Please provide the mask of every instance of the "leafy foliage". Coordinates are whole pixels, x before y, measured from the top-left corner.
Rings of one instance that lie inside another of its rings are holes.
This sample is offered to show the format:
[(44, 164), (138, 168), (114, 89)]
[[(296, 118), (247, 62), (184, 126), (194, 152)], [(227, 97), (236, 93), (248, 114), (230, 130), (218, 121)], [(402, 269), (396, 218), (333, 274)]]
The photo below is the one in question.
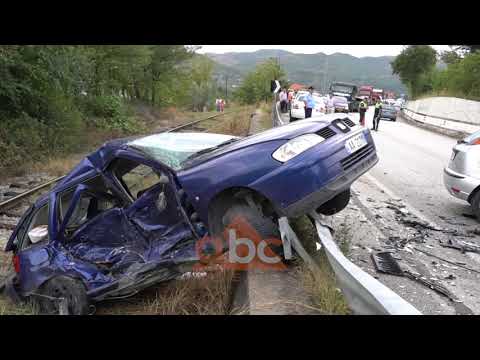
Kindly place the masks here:
[(431, 46), (425, 45), (413, 45), (405, 48), (395, 59), (391, 64), (393, 73), (398, 75), (403, 83), (406, 84), (412, 95), (414, 97), (421, 93), (426, 91), (429, 85), (426, 80), (434, 69), (436, 62), (436, 51)]
[(73, 150), (80, 141), (78, 135), (88, 128), (115, 130), (128, 134), (140, 130), (131, 114), (129, 102), (135, 101), (157, 106), (185, 106), (200, 110), (216, 96), (216, 85), (212, 80), (212, 61), (194, 53), (196, 48), (178, 45), (0, 45), (0, 166), (12, 165), (24, 158), (34, 159), (43, 155)]
[(281, 83), (285, 83), (285, 73), (284, 71), (275, 59), (270, 59), (256, 66), (254, 71), (250, 72), (244, 79), (241, 85), (235, 94), (235, 96), (239, 99), (241, 103), (250, 104), (264, 100), (268, 100), (272, 96), (270, 87), (271, 85), (271, 81), (275, 79), (280, 81)]

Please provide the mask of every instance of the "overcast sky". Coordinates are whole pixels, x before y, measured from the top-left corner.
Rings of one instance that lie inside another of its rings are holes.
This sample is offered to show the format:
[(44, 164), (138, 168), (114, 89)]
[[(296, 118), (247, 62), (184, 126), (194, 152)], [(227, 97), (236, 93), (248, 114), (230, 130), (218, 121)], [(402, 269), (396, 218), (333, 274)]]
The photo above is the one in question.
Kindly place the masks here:
[[(375, 56), (397, 56), (402, 50), (405, 45), (200, 45), (203, 47), (197, 52), (202, 53), (248, 52), (253, 52), (262, 49), (280, 49), (296, 53), (312, 54), (322, 52), (328, 54), (336, 53), (337, 52), (349, 54), (356, 57)], [(431, 45), (438, 51), (449, 49), (448, 45)]]

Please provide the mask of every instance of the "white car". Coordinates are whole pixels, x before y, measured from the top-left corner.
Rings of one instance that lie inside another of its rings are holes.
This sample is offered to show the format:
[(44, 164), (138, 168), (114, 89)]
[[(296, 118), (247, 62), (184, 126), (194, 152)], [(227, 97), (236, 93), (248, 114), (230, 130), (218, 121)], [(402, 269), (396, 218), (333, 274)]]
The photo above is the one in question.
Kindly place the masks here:
[[(290, 122), (300, 119), (305, 119), (305, 100), (308, 93), (299, 92), (296, 97), (292, 102), (290, 112)], [(326, 97), (320, 97), (316, 95), (312, 95), (315, 102), (315, 106), (312, 110), (312, 116), (318, 115), (322, 115), (326, 113)]]
[(444, 184), (448, 192), (455, 197), (470, 203), (472, 210), (480, 221), (480, 132), (479, 130), (463, 139), (458, 141), (457, 145), (454, 146), (449, 163), (444, 170)]

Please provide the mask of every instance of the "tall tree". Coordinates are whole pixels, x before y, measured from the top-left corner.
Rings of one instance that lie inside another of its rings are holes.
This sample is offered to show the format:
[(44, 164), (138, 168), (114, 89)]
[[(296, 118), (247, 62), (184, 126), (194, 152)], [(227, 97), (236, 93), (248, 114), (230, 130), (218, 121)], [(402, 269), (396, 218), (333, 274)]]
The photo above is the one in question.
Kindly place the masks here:
[(413, 97), (416, 97), (422, 90), (424, 84), (422, 80), (426, 78), (426, 75), (432, 71), (436, 63), (436, 51), (431, 46), (425, 45), (414, 45), (406, 47), (391, 63), (392, 73), (398, 75), (403, 83), (408, 87)]
[(264, 100), (268, 100), (271, 96), (271, 91), (270, 86), (271, 80), (278, 80), (282, 83), (286, 83), (285, 78), (286, 75), (283, 69), (275, 59), (270, 59), (256, 66), (254, 71), (250, 72), (244, 79), (239, 89), (237, 90), (236, 95), (242, 103), (252, 103)]

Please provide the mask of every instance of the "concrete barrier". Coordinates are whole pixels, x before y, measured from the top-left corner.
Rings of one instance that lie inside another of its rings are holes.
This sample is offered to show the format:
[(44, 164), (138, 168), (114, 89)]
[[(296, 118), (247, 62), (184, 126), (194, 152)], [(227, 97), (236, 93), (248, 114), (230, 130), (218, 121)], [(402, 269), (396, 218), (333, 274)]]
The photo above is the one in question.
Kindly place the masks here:
[(444, 97), (433, 97), (412, 101), (408, 101), (402, 111), (402, 115), (407, 119), (425, 125), (433, 130), (444, 133), (447, 135), (458, 137), (470, 134), (480, 129), (480, 102), (458, 98)]

